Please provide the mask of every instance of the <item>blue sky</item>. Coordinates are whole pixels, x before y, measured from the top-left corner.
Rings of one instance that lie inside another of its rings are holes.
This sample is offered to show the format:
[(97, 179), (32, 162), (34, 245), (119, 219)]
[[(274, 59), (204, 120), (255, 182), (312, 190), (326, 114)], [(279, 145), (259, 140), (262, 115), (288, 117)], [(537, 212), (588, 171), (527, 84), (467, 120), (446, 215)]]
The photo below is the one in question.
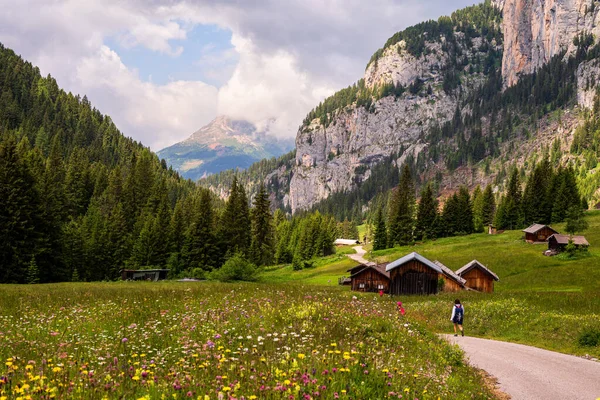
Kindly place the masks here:
[(173, 39), (168, 42), (175, 48), (182, 48), (181, 54), (175, 55), (157, 52), (142, 46), (127, 46), (118, 41), (118, 35), (106, 39), (105, 44), (118, 53), (122, 61), (127, 67), (137, 70), (141, 80), (161, 85), (177, 80), (190, 81), (199, 80), (214, 86), (219, 87), (226, 83), (239, 59), (231, 42), (232, 36), (231, 30), (221, 28), (213, 24), (197, 25), (187, 32), (185, 39)]

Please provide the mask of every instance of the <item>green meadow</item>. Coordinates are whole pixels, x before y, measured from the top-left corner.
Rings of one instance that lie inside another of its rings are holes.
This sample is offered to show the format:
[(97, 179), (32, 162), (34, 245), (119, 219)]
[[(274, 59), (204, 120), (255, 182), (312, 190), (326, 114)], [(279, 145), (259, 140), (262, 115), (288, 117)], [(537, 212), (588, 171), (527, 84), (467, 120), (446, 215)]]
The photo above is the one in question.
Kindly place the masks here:
[[(571, 259), (561, 257), (548, 257), (542, 254), (548, 247), (544, 244), (529, 244), (522, 241), (522, 231), (507, 231), (498, 235), (478, 234), (448, 238), (375, 252), (368, 251), (366, 257), (378, 262), (392, 261), (410, 252), (415, 251), (432, 260), (439, 260), (450, 268), (456, 270), (473, 259), (477, 259), (496, 273), (500, 278), (492, 295), (472, 292), (450, 293), (427, 297), (409, 296), (401, 298), (411, 316), (421, 321), (434, 331), (441, 333), (451, 331), (450, 315), (452, 302), (457, 296), (464, 302), (466, 311), (465, 324), (466, 332), (471, 335), (527, 344), (571, 354), (600, 357), (600, 344), (594, 346), (585, 337), (600, 337), (600, 211), (590, 211), (586, 216), (590, 227), (583, 233), (591, 244), (588, 254)], [(337, 285), (337, 277), (347, 274), (346, 270), (357, 263), (335, 255), (320, 261), (326, 264), (316, 268), (296, 272), (287, 266), (275, 268), (265, 273), (263, 279), (269, 281), (283, 280), (328, 285)], [(565, 224), (556, 224), (555, 228), (559, 231), (563, 230)]]

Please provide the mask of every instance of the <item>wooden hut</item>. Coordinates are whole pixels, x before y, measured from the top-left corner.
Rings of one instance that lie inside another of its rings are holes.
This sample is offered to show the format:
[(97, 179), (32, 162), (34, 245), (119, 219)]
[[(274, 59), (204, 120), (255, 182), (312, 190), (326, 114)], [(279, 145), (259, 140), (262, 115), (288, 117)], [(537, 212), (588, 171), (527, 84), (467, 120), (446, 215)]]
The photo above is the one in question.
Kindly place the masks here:
[(537, 243), (546, 242), (547, 239), (554, 234), (558, 234), (558, 232), (552, 228), (546, 225), (538, 224), (534, 224), (523, 230), (525, 234), (525, 241), (532, 243)]
[(443, 292), (455, 292), (460, 291), (465, 289), (466, 280), (462, 278), (449, 268), (437, 260), (433, 262), (440, 267), (442, 271), (441, 277), (444, 281)]
[(388, 293), (389, 289), (390, 275), (386, 270), (386, 264), (370, 265), (361, 265), (362, 268), (355, 268), (350, 271), (353, 271), (350, 277), (351, 281), (351, 290), (355, 291), (370, 292), (379, 292), (381, 289), (384, 293)]
[(568, 244), (570, 239), (572, 240), (576, 248), (587, 247), (589, 246), (589, 243), (584, 236), (573, 236), (558, 234), (554, 234), (548, 238), (548, 250), (563, 251)]
[(122, 276), (122, 280), (136, 280), (153, 281), (157, 281), (166, 279), (169, 271), (169, 269), (157, 269), (135, 270), (131, 270), (125, 269), (121, 271)]
[(494, 281), (499, 281), (498, 276), (481, 263), (476, 260), (473, 260), (455, 272), (457, 275), (466, 280), (465, 286), (478, 291), (491, 293), (494, 289)]
[(417, 294), (422, 295), (438, 293), (438, 280), (441, 274), (443, 274), (442, 269), (434, 263), (416, 252), (413, 252), (387, 265), (386, 271), (390, 273), (390, 294), (395, 295), (404, 295)]

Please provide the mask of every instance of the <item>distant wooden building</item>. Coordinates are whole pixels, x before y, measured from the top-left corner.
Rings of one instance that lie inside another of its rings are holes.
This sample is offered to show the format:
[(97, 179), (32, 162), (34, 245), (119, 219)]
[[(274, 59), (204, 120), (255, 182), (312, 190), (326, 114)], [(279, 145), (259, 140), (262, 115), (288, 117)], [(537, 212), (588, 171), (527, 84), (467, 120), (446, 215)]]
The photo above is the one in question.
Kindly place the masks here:
[(442, 271), (442, 275), (440, 276), (444, 281), (444, 285), (443, 292), (455, 292), (460, 291), (465, 289), (466, 280), (462, 278), (449, 268), (437, 260), (433, 262), (440, 267)]
[(465, 286), (478, 291), (491, 293), (494, 289), (494, 281), (499, 281), (498, 276), (481, 263), (476, 260), (475, 259), (458, 270), (456, 272), (457, 275), (466, 280)]
[(558, 232), (552, 228), (546, 225), (538, 224), (534, 224), (522, 231), (525, 233), (525, 240), (532, 243), (541, 242), (546, 242), (547, 239), (554, 234), (558, 234)]
[(381, 290), (385, 293), (389, 292), (390, 274), (386, 270), (386, 264), (370, 265), (361, 265), (350, 270), (351, 272), (351, 288), (353, 291), (372, 292), (378, 292)]
[(355, 239), (337, 239), (334, 241), (334, 245), (338, 246), (342, 246), (355, 245), (360, 244), (360, 241)]
[(558, 234), (554, 234), (548, 238), (548, 250), (563, 251), (568, 244), (570, 239), (572, 240), (575, 247), (579, 248), (584, 247), (588, 247), (589, 243), (584, 236), (573, 236)]
[(442, 269), (434, 263), (416, 252), (414, 252), (388, 264), (385, 270), (390, 273), (390, 294), (395, 295), (409, 295), (414, 294), (423, 295), (434, 294), (438, 293), (438, 279), (443, 273)]
[(166, 279), (169, 271), (169, 269), (157, 269), (135, 270), (127, 270), (125, 269), (121, 271), (122, 276), (122, 280), (136, 280), (153, 281), (157, 281)]

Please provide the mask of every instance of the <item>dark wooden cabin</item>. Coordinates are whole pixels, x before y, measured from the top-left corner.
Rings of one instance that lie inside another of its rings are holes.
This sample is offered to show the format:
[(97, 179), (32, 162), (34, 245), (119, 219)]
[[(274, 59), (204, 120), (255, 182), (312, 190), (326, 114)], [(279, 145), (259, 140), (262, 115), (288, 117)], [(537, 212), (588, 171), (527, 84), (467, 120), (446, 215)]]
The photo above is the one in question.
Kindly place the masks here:
[(442, 269), (442, 273), (441, 277), (444, 281), (443, 292), (455, 292), (460, 291), (465, 289), (466, 280), (462, 278), (449, 268), (437, 260), (433, 262)]
[(558, 234), (558, 232), (552, 228), (546, 225), (538, 224), (534, 224), (522, 231), (525, 233), (525, 241), (532, 243), (537, 243), (546, 242), (547, 239), (554, 234)]
[(558, 234), (554, 234), (548, 238), (548, 247), (550, 250), (563, 251), (568, 244), (570, 239), (572, 240), (576, 248), (587, 247), (589, 246), (589, 243), (584, 236), (573, 236)]
[(490, 293), (494, 291), (494, 282), (499, 280), (498, 276), (481, 263), (476, 260), (475, 259), (458, 270), (456, 272), (457, 275), (466, 280), (465, 286), (478, 291)]
[(387, 265), (386, 269), (390, 274), (390, 294), (395, 295), (410, 295), (414, 294), (423, 295), (434, 294), (438, 293), (438, 279), (443, 273), (440, 267), (420, 254), (413, 252)]
[(384, 293), (388, 293), (389, 289), (390, 275), (386, 270), (386, 264), (379, 264), (377, 265), (362, 265), (350, 271), (353, 271), (350, 277), (351, 281), (351, 288), (353, 291), (372, 292), (379, 292), (381, 289)]
[(122, 276), (122, 280), (136, 280), (153, 281), (166, 280), (169, 270), (170, 269), (157, 269), (135, 270), (129, 270), (125, 269), (121, 271)]

